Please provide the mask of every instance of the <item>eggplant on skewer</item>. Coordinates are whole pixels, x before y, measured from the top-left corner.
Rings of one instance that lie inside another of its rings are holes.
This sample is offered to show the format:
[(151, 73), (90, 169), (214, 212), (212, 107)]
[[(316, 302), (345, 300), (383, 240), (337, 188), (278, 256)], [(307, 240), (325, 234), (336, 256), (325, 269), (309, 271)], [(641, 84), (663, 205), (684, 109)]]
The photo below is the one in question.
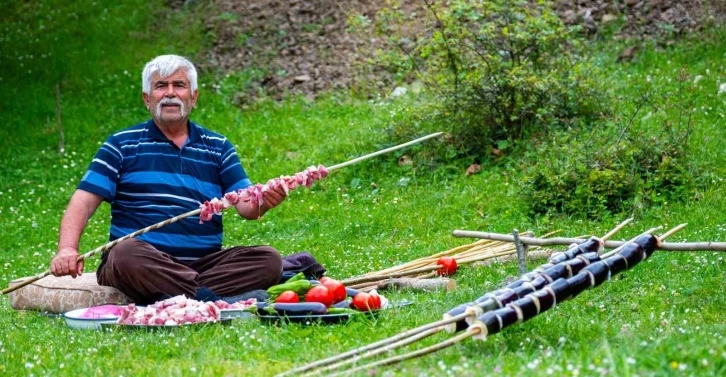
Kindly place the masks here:
[(396, 363), (415, 357), (422, 356), (453, 345), (469, 337), (479, 340), (486, 340), (487, 336), (499, 332), (505, 328), (528, 320), (555, 306), (560, 302), (571, 299), (588, 289), (596, 287), (613, 276), (633, 267), (650, 256), (660, 244), (660, 240), (653, 235), (645, 234), (626, 244), (615, 253), (604, 255), (601, 260), (593, 263), (582, 269), (570, 278), (559, 278), (550, 284), (543, 287), (507, 304), (503, 307), (482, 314), (462, 333), (439, 343), (409, 353), (391, 357), (375, 362), (348, 369), (340, 373), (334, 373), (330, 376), (347, 375), (359, 371)]
[(642, 235), (633, 242), (624, 245), (620, 251), (606, 258), (589, 265), (570, 278), (560, 278), (546, 286), (509, 303), (504, 307), (483, 314), (473, 321), (467, 331), (479, 332), (474, 337), (479, 339), (484, 338), (488, 335), (496, 333), (509, 326), (526, 321), (552, 308), (560, 302), (571, 299), (588, 289), (597, 287), (613, 276), (631, 268), (652, 255), (660, 241), (654, 235)]
[(444, 320), (451, 320), (458, 318), (456, 322), (447, 324), (445, 328), (447, 332), (451, 333), (464, 330), (477, 317), (486, 312), (504, 307), (507, 304), (545, 286), (555, 280), (564, 277), (568, 278), (578, 273), (581, 269), (594, 262), (599, 261), (598, 251), (603, 247), (604, 242), (596, 237), (592, 237), (583, 243), (574, 245), (564, 252), (554, 255), (544, 264), (503, 288), (486, 294), (471, 302), (462, 304), (450, 310), (444, 314)]

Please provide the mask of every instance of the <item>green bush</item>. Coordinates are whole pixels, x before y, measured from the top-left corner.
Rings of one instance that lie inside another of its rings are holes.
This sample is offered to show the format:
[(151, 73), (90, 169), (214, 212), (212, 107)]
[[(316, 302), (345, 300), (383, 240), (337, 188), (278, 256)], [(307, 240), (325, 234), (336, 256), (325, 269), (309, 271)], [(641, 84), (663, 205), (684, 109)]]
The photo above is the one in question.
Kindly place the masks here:
[(582, 215), (589, 218), (599, 218), (606, 213), (639, 213), (644, 205), (658, 205), (673, 201), (689, 198), (693, 183), (688, 169), (678, 150), (670, 142), (634, 142), (629, 139), (612, 148), (601, 149), (596, 146), (590, 149), (572, 147), (584, 144), (584, 137), (569, 143), (551, 143), (541, 148), (531, 160), (532, 164), (525, 168), (524, 195), (533, 215), (556, 213), (571, 215)]
[(694, 197), (695, 189), (700, 185), (699, 172), (687, 154), (689, 135), (693, 127), (694, 89), (691, 78), (684, 69), (675, 80), (667, 79), (657, 83), (648, 81), (634, 94), (625, 95), (615, 102), (621, 113), (626, 115), (621, 118), (616, 117), (589, 130), (559, 133), (531, 152), (521, 169), (525, 171), (523, 193), (533, 216), (557, 213), (600, 219), (606, 213), (616, 214), (625, 213), (637, 215), (647, 206), (665, 205), (669, 202), (687, 200)]
[(532, 134), (545, 134), (551, 129), (564, 125), (575, 126), (579, 119), (597, 114), (603, 103), (597, 83), (597, 74), (589, 61), (580, 55), (581, 47), (577, 29), (567, 29), (546, 1), (504, 0), (483, 1), (465, 0), (437, 1), (425, 1), (426, 16), (422, 25), (420, 17), (410, 17), (400, 6), (395, 4), (379, 13), (375, 22), (370, 23), (364, 17), (351, 18), (351, 25), (372, 25), (379, 35), (386, 36), (392, 48), (378, 54), (375, 63), (390, 70), (397, 79), (420, 80), (433, 98), (432, 105), (415, 112), (413, 117), (393, 125), (393, 134), (402, 139), (408, 137), (413, 123), (425, 126), (432, 124), (444, 125), (451, 134), (459, 156), (487, 156), (491, 146), (501, 141), (518, 141)]

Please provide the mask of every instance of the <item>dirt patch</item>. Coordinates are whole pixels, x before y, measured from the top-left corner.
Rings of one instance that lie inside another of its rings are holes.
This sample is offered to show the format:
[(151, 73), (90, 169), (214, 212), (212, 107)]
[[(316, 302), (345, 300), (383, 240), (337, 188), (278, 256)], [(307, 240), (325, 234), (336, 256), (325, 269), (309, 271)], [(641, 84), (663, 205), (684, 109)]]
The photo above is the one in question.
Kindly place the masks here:
[(209, 54), (207, 63), (226, 72), (259, 66), (266, 72), (258, 84), (269, 94), (278, 98), (287, 93), (303, 94), (314, 97), (321, 92), (333, 89), (352, 88), (360, 79), (354, 67), (366, 58), (359, 53), (379, 41), (368, 41), (355, 38), (346, 32), (346, 20), (355, 12), (360, 12), (373, 18), (385, 1), (372, 1), (354, 0), (341, 2), (328, 0), (289, 1), (263, 0), (240, 2), (232, 0), (221, 0), (216, 3), (221, 14), (211, 21), (208, 26), (216, 30), (217, 38)]
[(698, 30), (710, 20), (715, 20), (723, 17), (726, 12), (726, 5), (718, 0), (624, 0), (615, 2), (606, 0), (581, 0), (577, 1), (555, 1), (555, 8), (563, 21), (570, 25), (581, 24), (591, 33), (596, 33), (611, 23), (622, 23), (622, 27), (616, 35), (621, 38), (632, 38), (655, 37), (665, 38), (678, 36), (691, 31)]
[[(346, 31), (348, 18), (355, 14), (363, 14), (372, 20), (386, 4), (386, 0), (355, 0), (343, 1), (321, 0), (251, 0), (242, 2), (237, 0), (216, 0), (218, 15), (209, 19), (207, 26), (216, 36), (204, 65), (214, 69), (230, 72), (253, 68), (261, 69), (264, 73), (251, 89), (237, 96), (237, 102), (245, 102), (260, 89), (277, 99), (289, 94), (301, 94), (313, 99), (320, 93), (333, 89), (354, 89), (358, 86), (385, 88), (391, 81), (384, 71), (367, 71), (365, 63), (369, 51), (387, 48), (384, 37), (370, 36), (366, 38), (354, 37)], [(623, 24), (616, 37), (640, 39), (656, 36), (671, 39), (689, 31), (697, 30), (711, 19), (723, 19), (726, 7), (720, 0), (624, 0), (616, 2), (605, 0), (555, 1), (555, 8), (564, 22), (571, 25), (580, 24), (593, 35), (598, 35), (609, 24)], [(407, 14), (413, 15), (426, 13), (421, 1), (403, 1), (403, 6)]]

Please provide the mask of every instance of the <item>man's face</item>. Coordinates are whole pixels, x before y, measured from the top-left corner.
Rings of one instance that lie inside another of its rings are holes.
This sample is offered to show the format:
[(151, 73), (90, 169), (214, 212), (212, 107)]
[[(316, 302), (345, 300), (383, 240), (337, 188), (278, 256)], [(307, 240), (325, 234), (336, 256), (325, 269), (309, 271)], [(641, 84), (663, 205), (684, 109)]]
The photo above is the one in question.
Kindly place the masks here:
[(196, 103), (198, 96), (198, 91), (192, 92), (187, 76), (186, 70), (180, 68), (171, 75), (167, 77), (161, 78), (158, 73), (153, 75), (149, 94), (143, 93), (144, 101), (153, 118), (158, 122), (165, 124), (181, 122), (185, 123), (191, 110)]

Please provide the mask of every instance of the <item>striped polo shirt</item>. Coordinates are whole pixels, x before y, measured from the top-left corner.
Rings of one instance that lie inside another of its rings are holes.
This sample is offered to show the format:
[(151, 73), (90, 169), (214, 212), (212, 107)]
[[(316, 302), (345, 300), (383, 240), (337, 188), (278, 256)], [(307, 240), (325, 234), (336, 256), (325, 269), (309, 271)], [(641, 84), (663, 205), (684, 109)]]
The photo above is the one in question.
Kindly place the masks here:
[[(215, 197), (221, 198), (224, 192), (246, 188), (251, 185), (233, 145), (224, 137), (192, 122), (188, 124), (188, 140), (180, 149), (162, 133), (152, 119), (111, 135), (103, 144), (93, 159), (78, 188), (99, 195), (111, 204), (111, 215), (110, 241), (167, 219), (199, 208), (200, 204)], [(223, 234), (222, 216), (216, 216), (210, 221), (199, 225), (199, 216), (192, 216), (137, 237), (162, 251), (182, 260), (193, 260), (221, 249)]]

